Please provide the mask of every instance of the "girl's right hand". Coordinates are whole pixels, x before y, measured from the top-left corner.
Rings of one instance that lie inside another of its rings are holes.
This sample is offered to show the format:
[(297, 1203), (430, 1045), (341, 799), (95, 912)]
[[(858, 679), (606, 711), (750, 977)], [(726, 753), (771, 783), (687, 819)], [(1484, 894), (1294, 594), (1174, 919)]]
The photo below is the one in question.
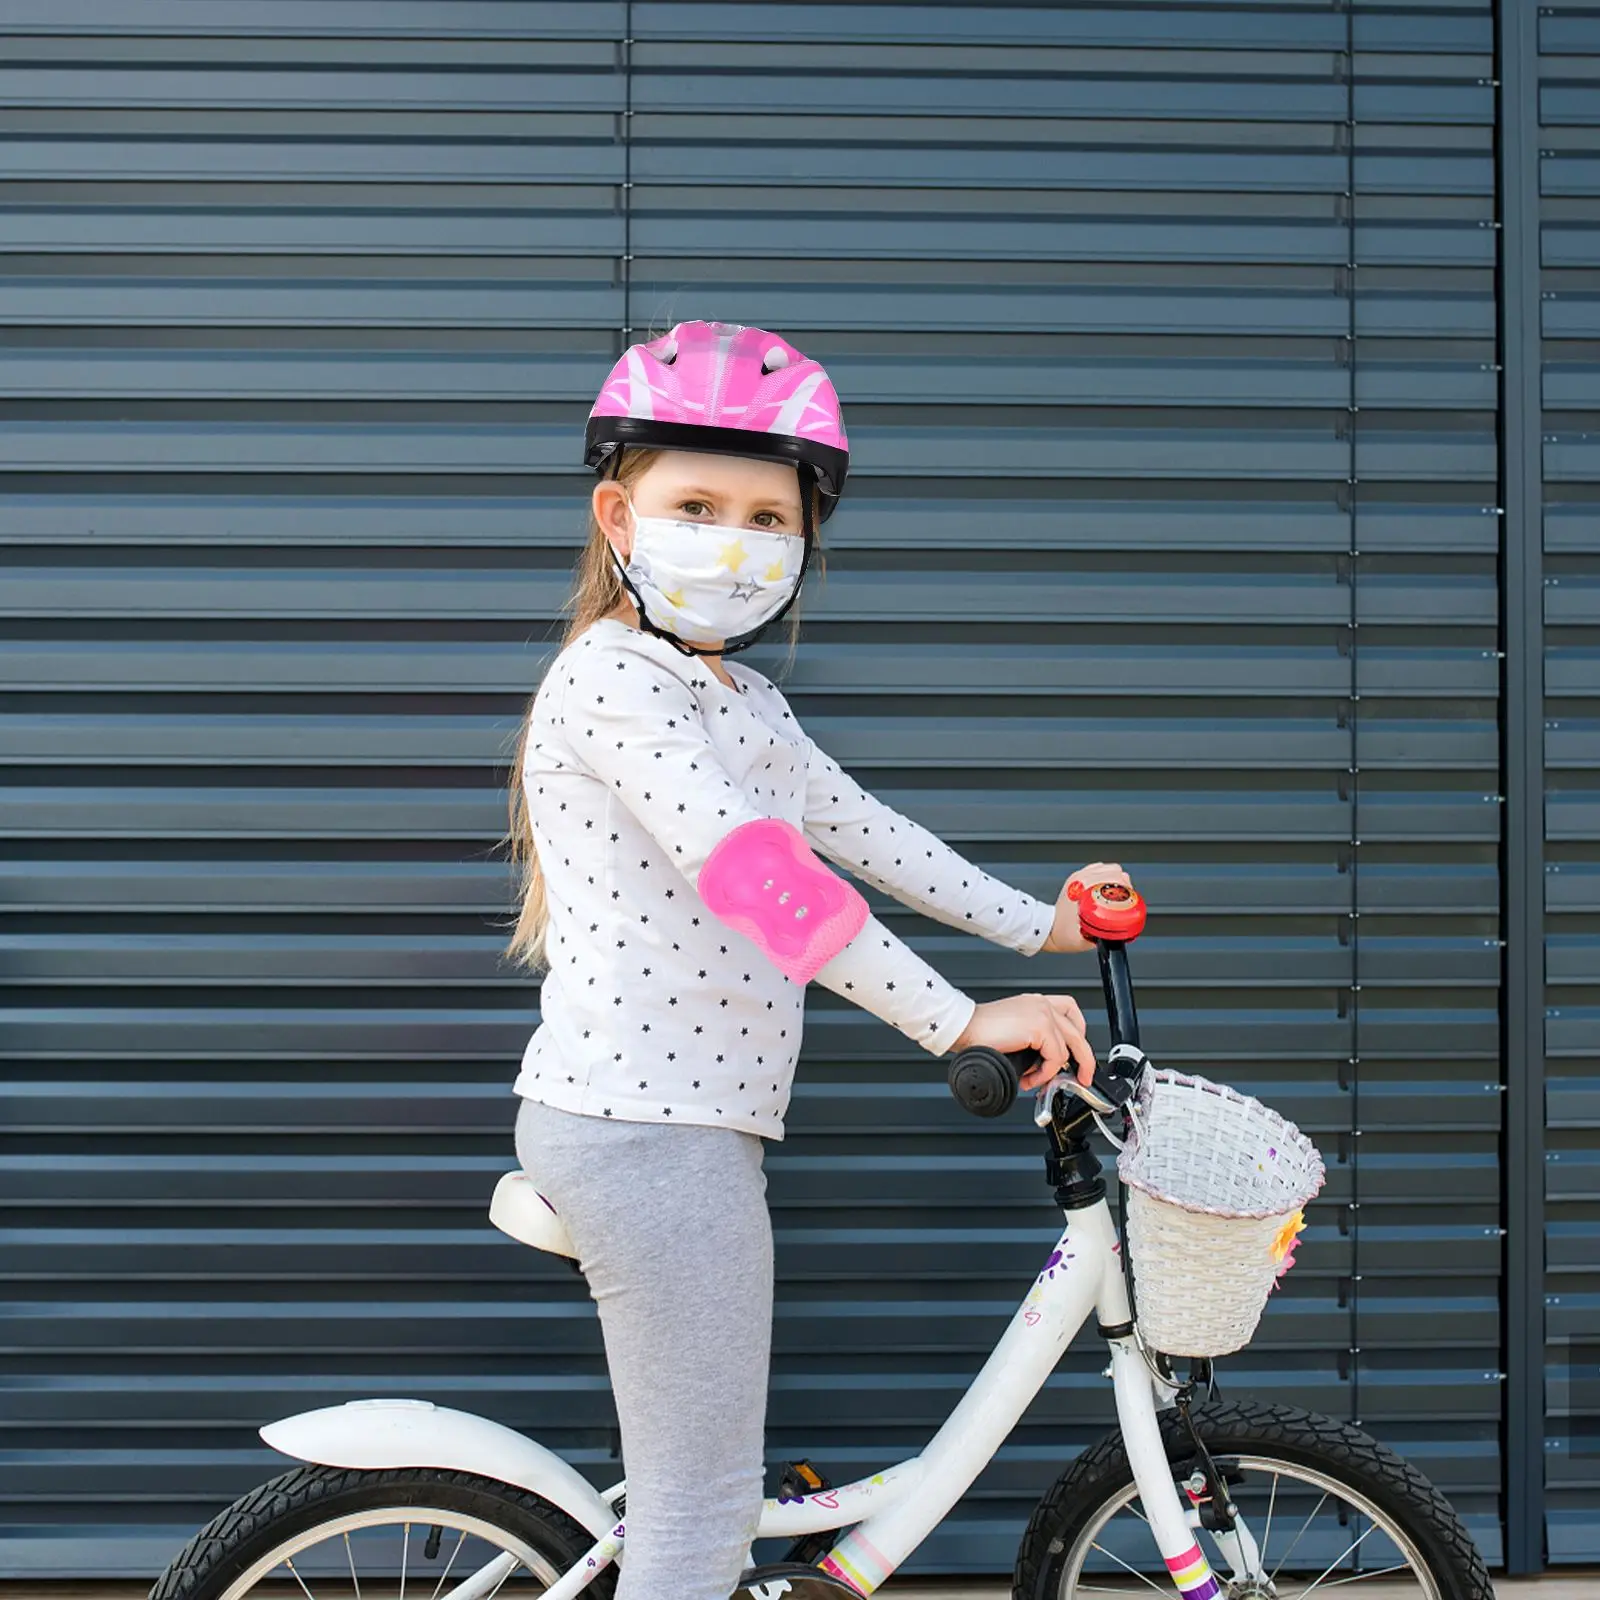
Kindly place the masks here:
[(1076, 1000), (1068, 995), (1023, 994), (992, 1002), (978, 1004), (965, 1030), (949, 1049), (953, 1053), (974, 1045), (986, 1045), (1007, 1053), (1031, 1047), (1041, 1052), (1041, 1062), (1022, 1076), (1019, 1087), (1026, 1092), (1040, 1088), (1059, 1073), (1075, 1070), (1079, 1083), (1086, 1085), (1092, 1081), (1096, 1060), (1087, 1040), (1084, 1018)]

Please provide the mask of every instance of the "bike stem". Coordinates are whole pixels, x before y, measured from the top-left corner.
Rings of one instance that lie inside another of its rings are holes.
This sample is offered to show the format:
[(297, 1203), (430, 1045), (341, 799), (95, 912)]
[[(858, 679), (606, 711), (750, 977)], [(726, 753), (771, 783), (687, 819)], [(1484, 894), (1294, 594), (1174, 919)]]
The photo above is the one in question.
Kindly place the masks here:
[(1096, 946), (1113, 1046), (1122, 1043), (1139, 1046), (1139, 1028), (1128, 964), (1127, 943), (1099, 939)]

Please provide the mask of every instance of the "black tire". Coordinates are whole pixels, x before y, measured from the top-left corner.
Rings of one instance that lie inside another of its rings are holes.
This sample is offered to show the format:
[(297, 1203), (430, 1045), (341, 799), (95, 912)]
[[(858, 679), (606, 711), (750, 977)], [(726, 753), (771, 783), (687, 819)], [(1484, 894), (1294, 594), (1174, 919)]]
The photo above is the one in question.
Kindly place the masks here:
[[(192, 1539), (153, 1587), (148, 1600), (218, 1600), (228, 1586), (287, 1540), (354, 1513), (397, 1507), (422, 1506), (471, 1516), (521, 1541), (563, 1571), (595, 1543), (586, 1529), (553, 1504), (527, 1491), (465, 1472), (420, 1468), (357, 1470), (301, 1465), (258, 1487), (221, 1512)], [(615, 1592), (615, 1572), (607, 1569), (584, 1592), (606, 1600)]]
[[(1402, 1458), (1354, 1426), (1296, 1408), (1248, 1401), (1212, 1401), (1191, 1412), (1207, 1449), (1223, 1471), (1230, 1457), (1253, 1456), (1311, 1468), (1361, 1494), (1408, 1538), (1432, 1576), (1442, 1600), (1495, 1600), (1484, 1561), (1452, 1508), (1426, 1478)], [(1023, 1536), (1014, 1573), (1014, 1600), (1060, 1600), (1067, 1561), (1079, 1537), (1132, 1485), (1133, 1477), (1119, 1429), (1113, 1431), (1080, 1456), (1041, 1499)], [(1194, 1455), (1175, 1410), (1159, 1414), (1168, 1456), (1175, 1468), (1186, 1472)]]

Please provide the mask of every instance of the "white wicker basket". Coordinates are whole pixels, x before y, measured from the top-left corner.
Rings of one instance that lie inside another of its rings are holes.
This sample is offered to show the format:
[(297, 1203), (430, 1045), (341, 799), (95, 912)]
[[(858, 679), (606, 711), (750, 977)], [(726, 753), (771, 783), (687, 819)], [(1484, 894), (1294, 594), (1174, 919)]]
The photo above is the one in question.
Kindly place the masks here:
[(1244, 1348), (1253, 1334), (1274, 1284), (1292, 1261), (1296, 1235), (1303, 1224), (1301, 1209), (1321, 1188), (1326, 1174), (1319, 1152), (1294, 1125), (1254, 1099), (1208, 1080), (1169, 1071), (1147, 1072), (1134, 1112), (1132, 1131), (1117, 1164), (1129, 1191), (1127, 1225), (1141, 1333), (1147, 1345), (1174, 1356), (1218, 1356)]

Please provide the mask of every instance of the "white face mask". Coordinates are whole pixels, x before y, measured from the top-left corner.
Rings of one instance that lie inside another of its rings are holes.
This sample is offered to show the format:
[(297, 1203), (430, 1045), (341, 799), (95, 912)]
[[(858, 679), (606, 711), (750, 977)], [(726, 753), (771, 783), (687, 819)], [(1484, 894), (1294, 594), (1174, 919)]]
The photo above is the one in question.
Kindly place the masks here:
[(738, 528), (666, 518), (636, 517), (632, 553), (626, 564), (612, 554), (637, 591), (651, 623), (693, 644), (719, 644), (754, 630), (776, 615), (790, 598), (801, 570), (806, 542), (800, 536), (763, 529)]

